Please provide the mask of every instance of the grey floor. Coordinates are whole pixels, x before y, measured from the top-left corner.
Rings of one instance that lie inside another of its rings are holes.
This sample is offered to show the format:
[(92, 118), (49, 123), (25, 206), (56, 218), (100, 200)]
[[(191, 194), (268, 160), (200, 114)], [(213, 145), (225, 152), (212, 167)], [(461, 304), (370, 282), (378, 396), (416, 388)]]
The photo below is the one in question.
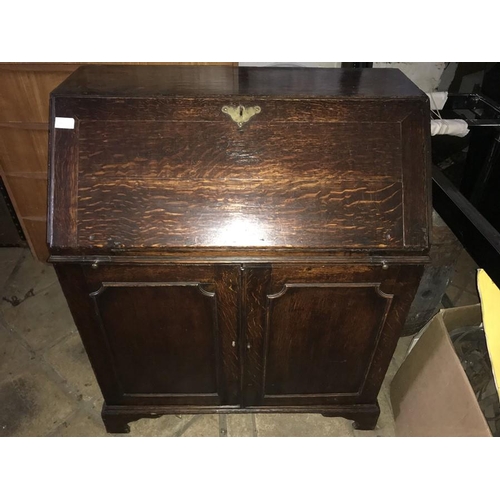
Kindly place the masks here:
[[(0, 249), (0, 436), (108, 436), (100, 419), (102, 397), (52, 267), (35, 261), (27, 249)], [(407, 337), (401, 339), (390, 366), (379, 397), (381, 413), (377, 427), (374, 431), (354, 431), (351, 422), (341, 418), (326, 418), (316, 414), (274, 415), (171, 415), (152, 420), (145, 419), (131, 424), (131, 436), (343, 436), (348, 437), (371, 436), (394, 436), (394, 425), (388, 392), (389, 385), (404, 357), (411, 338)], [(464, 250), (457, 263), (455, 274), (447, 292), (448, 299), (455, 305), (467, 305), (479, 302), (475, 285), (475, 263)]]

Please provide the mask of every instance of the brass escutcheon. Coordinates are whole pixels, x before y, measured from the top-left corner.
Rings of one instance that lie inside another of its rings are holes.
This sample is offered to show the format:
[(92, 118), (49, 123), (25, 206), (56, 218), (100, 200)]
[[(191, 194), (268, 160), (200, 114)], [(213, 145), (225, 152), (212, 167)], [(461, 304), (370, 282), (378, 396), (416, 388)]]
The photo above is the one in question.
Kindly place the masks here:
[(243, 124), (247, 122), (255, 115), (261, 112), (261, 108), (258, 106), (247, 107), (240, 105), (236, 107), (226, 105), (222, 107), (222, 112), (228, 114), (237, 125), (241, 128)]

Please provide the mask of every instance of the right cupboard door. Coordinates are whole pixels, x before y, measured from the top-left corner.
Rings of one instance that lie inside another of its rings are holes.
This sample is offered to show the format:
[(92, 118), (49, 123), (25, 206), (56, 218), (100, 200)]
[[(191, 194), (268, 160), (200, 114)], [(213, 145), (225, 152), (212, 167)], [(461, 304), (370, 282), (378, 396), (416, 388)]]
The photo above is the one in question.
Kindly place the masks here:
[(246, 266), (243, 274), (244, 288), (245, 341), (243, 405), (247, 407), (278, 406), (322, 406), (375, 402), (422, 272), (421, 266), (393, 265), (384, 270), (381, 265), (361, 265), (317, 265), (313, 266), (293, 265)]

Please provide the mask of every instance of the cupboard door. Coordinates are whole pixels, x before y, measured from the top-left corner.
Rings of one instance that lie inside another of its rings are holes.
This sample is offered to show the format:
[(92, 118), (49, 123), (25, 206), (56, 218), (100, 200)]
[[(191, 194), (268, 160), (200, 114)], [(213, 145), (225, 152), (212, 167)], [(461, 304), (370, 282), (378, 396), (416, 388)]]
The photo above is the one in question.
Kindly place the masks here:
[(249, 406), (282, 405), (287, 406), (365, 403), (375, 402), (378, 392), (398, 339), (399, 331), (417, 286), (421, 269), (413, 266), (395, 266), (385, 270), (380, 266), (361, 266), (328, 266), (306, 267), (296, 266), (248, 267), (245, 272), (244, 283), (247, 288), (245, 304), (246, 326), (244, 373), (244, 405)]
[[(103, 266), (95, 269), (85, 266), (69, 270), (66, 266), (60, 266), (58, 271), (78, 327), (104, 393), (107, 404), (231, 405), (238, 404), (239, 374), (237, 350), (234, 345), (237, 341), (237, 296), (238, 268), (219, 266)], [(71, 274), (83, 281), (81, 289), (82, 296), (73, 298), (76, 293), (66, 285)], [(76, 302), (85, 303), (86, 312)]]

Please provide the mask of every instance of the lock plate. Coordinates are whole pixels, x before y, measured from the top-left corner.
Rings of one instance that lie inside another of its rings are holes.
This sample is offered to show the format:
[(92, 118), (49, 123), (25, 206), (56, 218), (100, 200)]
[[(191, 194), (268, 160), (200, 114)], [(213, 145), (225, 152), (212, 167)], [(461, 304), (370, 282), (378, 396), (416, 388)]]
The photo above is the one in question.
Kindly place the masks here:
[(249, 121), (252, 117), (261, 112), (260, 106), (255, 106), (247, 107), (240, 105), (235, 107), (226, 105), (222, 107), (222, 112), (229, 115), (234, 122), (241, 128), (243, 124)]

